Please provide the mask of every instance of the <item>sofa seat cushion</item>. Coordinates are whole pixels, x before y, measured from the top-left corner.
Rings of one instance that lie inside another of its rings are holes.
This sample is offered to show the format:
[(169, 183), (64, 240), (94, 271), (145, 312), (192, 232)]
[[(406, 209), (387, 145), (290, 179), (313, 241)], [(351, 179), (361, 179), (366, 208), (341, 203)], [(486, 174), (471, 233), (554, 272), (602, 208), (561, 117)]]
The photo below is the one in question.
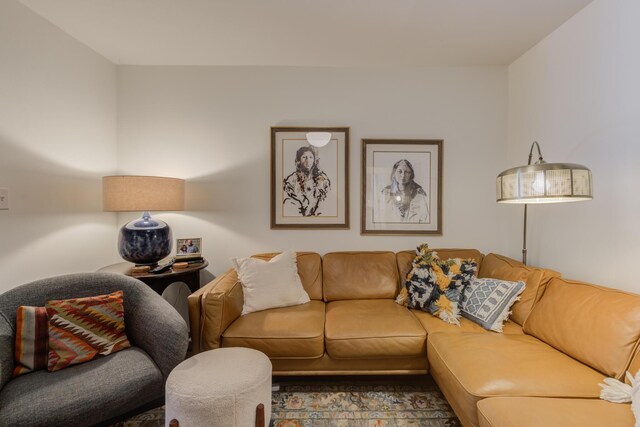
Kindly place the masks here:
[(313, 300), (305, 304), (294, 306), (277, 308), (251, 313), (240, 317), (231, 324), (222, 334), (222, 347), (245, 347), (259, 350), (271, 358), (320, 358), (324, 353), (325, 302)]
[(413, 357), (425, 355), (425, 346), (426, 332), (419, 322), (407, 308), (399, 305), (392, 299), (371, 299), (369, 300), (356, 300), (334, 301), (327, 303), (326, 334), (326, 344), (327, 352), (331, 357), (336, 359)]
[(596, 399), (535, 398), (531, 397), (505, 397), (484, 399), (478, 402), (478, 413), (479, 425), (483, 427), (508, 426), (530, 427), (547, 426), (574, 426), (589, 427), (612, 426), (624, 426), (633, 427), (635, 420), (629, 404), (618, 404)]
[(161, 372), (146, 352), (135, 346), (119, 352), (55, 372), (38, 371), (21, 376), (9, 382), (0, 392), (0, 424), (15, 426), (37, 425), (50, 426), (65, 426), (77, 424), (77, 420), (81, 419), (84, 425), (92, 425), (123, 414), (163, 396), (164, 390), (164, 380)]
[[(439, 332), (450, 332), (454, 333), (463, 332), (467, 332), (490, 333), (497, 334), (497, 332), (488, 331), (478, 324), (466, 318), (460, 318), (460, 326), (449, 324), (434, 316), (429, 313), (424, 312), (420, 310), (416, 310), (412, 309), (411, 311), (420, 322), (427, 332), (427, 336), (432, 333)], [(503, 326), (503, 334), (524, 334), (522, 327), (516, 323), (510, 320), (508, 320)]]
[(582, 364), (530, 335), (464, 332), (458, 333), (437, 332), (429, 334), (427, 352), (431, 373), (445, 396), (464, 425), (477, 425), (476, 403), (483, 398), (499, 396), (571, 397), (584, 398), (598, 398), (600, 390), (598, 384), (606, 377), (587, 366)]

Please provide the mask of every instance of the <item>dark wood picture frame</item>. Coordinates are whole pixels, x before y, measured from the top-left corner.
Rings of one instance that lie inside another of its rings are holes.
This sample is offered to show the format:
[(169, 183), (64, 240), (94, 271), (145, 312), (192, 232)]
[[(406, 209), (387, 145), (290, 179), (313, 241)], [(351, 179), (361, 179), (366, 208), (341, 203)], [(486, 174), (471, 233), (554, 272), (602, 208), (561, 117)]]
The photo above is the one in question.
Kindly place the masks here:
[[(271, 127), (270, 191), (270, 219), (271, 229), (349, 229), (349, 127)], [(312, 147), (305, 138), (307, 132), (328, 132), (332, 133), (330, 142), (325, 147)], [(298, 157), (300, 152), (307, 152), (312, 151), (313, 163), (312, 172), (308, 171)]]
[(443, 166), (443, 140), (362, 139), (361, 176), (361, 235), (442, 235), (442, 188)]

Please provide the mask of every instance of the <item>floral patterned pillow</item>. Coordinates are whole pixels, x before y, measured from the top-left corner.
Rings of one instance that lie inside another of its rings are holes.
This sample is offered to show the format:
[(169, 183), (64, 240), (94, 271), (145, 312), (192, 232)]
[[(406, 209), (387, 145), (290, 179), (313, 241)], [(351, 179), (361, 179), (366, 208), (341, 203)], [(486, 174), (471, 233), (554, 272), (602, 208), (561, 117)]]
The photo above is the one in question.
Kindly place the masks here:
[(412, 270), (408, 273), (404, 288), (396, 299), (397, 302), (410, 308), (414, 308), (426, 311), (448, 323), (459, 325), (460, 311), (459, 304), (463, 290), (475, 276), (477, 271), (477, 263), (472, 259), (465, 260), (457, 258), (445, 260), (440, 260), (436, 252), (429, 249), (427, 244), (421, 244), (416, 251), (416, 256), (412, 264)]

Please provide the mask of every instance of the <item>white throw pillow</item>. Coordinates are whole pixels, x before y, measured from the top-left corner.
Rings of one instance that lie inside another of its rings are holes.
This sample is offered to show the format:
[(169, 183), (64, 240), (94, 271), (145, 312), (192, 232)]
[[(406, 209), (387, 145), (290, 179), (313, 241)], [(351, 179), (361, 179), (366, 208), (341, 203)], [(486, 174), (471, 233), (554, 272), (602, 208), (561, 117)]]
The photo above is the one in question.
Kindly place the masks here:
[(301, 282), (297, 269), (296, 252), (289, 250), (274, 257), (269, 261), (252, 258), (233, 258), (232, 262), (243, 287), (244, 296), (243, 315), (253, 312), (272, 308), (296, 305), (307, 303), (310, 299)]

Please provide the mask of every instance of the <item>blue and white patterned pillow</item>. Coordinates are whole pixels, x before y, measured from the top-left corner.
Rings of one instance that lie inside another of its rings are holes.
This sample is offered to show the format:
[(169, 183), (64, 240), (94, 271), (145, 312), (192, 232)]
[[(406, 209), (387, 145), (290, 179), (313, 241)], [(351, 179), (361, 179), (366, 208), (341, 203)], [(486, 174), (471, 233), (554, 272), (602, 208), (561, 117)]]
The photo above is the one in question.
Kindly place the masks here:
[(521, 281), (515, 282), (489, 278), (473, 278), (465, 288), (462, 295), (462, 302), (461, 306), (462, 316), (467, 318), (486, 329), (502, 333), (503, 325), (510, 315), (510, 308), (519, 298), (520, 294), (525, 290), (525, 283)]

